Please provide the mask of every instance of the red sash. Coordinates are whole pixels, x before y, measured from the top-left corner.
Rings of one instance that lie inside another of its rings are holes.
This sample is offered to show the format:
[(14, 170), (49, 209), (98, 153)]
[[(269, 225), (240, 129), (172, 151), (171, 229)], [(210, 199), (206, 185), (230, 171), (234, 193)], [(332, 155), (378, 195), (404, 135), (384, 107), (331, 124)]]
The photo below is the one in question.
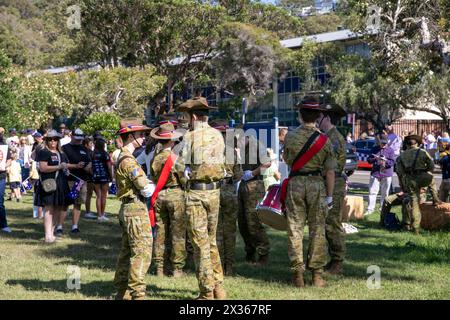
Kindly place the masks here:
[(171, 153), (164, 165), (163, 169), (159, 178), (154, 192), (151, 198), (150, 203), (149, 216), (154, 236), (156, 232), (155, 228), (156, 224), (156, 217), (154, 209), (154, 205), (157, 199), (159, 193), (165, 185), (169, 176), (171, 170), (178, 156), (173, 153)]
[(282, 206), (282, 210), (285, 211), (285, 203), (287, 191), (287, 187), (293, 173), (297, 172), (303, 168), (313, 157), (315, 155), (323, 148), (328, 139), (325, 134), (320, 134), (318, 138), (314, 144), (302, 155), (301, 155), (293, 165), (289, 177), (283, 180), (281, 188), (281, 194), (280, 198)]

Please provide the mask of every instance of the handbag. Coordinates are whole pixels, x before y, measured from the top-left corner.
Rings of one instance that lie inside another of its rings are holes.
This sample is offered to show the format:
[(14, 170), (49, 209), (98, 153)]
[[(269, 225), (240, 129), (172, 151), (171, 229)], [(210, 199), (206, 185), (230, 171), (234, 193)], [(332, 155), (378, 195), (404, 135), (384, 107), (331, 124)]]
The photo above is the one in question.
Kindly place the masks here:
[[(43, 190), (47, 193), (51, 193), (56, 191), (57, 189), (57, 185), (56, 180), (58, 176), (59, 172), (59, 170), (57, 170), (55, 176), (55, 178), (49, 178), (44, 180), (40, 179)], [(60, 156), (58, 152), (58, 166), (60, 163)]]

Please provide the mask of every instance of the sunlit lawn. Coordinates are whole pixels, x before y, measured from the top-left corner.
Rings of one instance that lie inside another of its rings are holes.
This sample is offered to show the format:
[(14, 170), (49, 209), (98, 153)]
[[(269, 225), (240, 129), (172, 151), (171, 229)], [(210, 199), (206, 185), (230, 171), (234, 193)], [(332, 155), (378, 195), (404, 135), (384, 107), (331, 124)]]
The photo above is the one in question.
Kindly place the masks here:
[[(230, 299), (450, 299), (450, 232), (425, 233), (419, 237), (408, 233), (392, 233), (379, 229), (377, 224), (379, 217), (376, 212), (366, 220), (353, 224), (360, 229), (358, 233), (347, 236), (348, 253), (343, 277), (327, 276), (328, 288), (316, 289), (309, 285), (303, 289), (291, 287), (287, 247), (286, 233), (268, 230), (272, 246), (269, 264), (264, 268), (249, 265), (243, 262), (244, 253), (242, 239), (238, 235), (236, 271), (238, 275), (224, 280)], [(22, 204), (6, 201), (9, 224), (13, 231), (11, 235), (1, 234), (0, 239), (0, 299), (111, 299), (114, 293), (113, 280), (115, 263), (120, 243), (120, 229), (117, 218), (119, 203), (112, 199), (108, 199), (107, 210), (112, 221), (104, 223), (83, 219), (80, 223), (81, 234), (75, 238), (67, 234), (62, 241), (53, 245), (44, 245), (42, 222), (32, 218), (31, 197), (27, 196)], [(197, 295), (197, 284), (192, 264), (189, 263), (188, 275), (185, 279), (157, 278), (152, 267), (147, 277), (148, 299), (191, 299)], [(79, 267), (81, 272), (81, 290), (67, 289), (67, 267), (73, 265)], [(371, 289), (367, 288), (367, 268), (372, 265), (379, 266), (381, 271), (381, 289)], [(69, 219), (65, 227), (67, 232), (70, 227)]]

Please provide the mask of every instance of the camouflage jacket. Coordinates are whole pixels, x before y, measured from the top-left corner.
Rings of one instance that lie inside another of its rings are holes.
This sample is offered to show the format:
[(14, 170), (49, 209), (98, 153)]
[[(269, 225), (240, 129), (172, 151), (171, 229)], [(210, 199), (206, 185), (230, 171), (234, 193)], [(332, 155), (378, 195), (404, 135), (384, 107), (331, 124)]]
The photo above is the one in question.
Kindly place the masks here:
[[(284, 158), (286, 162), (291, 168), (295, 159), (295, 158), (309, 138), (315, 131), (319, 131), (316, 127), (302, 125), (293, 131), (288, 133), (285, 138), (285, 145)], [(333, 154), (332, 146), (329, 138), (324, 147), (300, 170), (301, 172), (316, 171), (321, 171), (336, 170), (336, 160)]]
[[(160, 177), (165, 164), (171, 153), (171, 149), (167, 148), (159, 152), (153, 159), (151, 163), (151, 175), (154, 183), (156, 184)], [(175, 166), (172, 166), (171, 171), (165, 184), (165, 187), (170, 187), (179, 185), (176, 174)]]
[[(397, 174), (401, 175), (410, 174), (414, 174), (413, 171), (434, 171), (434, 164), (433, 160), (426, 151), (417, 147), (414, 147), (403, 151), (397, 160), (397, 165), (396, 170)], [(413, 169), (414, 161), (414, 160), (418, 151), (417, 160)]]
[(192, 173), (190, 180), (192, 182), (209, 183), (222, 180), (225, 176), (225, 145), (223, 137), (219, 131), (211, 127), (205, 122), (196, 122), (194, 130), (187, 132), (184, 136), (182, 143), (181, 157), (179, 157), (176, 168), (179, 176), (184, 176), (184, 170), (185, 166), (190, 166)]
[[(121, 148), (121, 152), (116, 163), (120, 164), (115, 166), (115, 170), (116, 182), (118, 190), (117, 196), (119, 199), (130, 198), (136, 198), (140, 195), (139, 191), (143, 189), (146, 185), (150, 183), (145, 173), (134, 157), (132, 155), (126, 148)], [(121, 159), (125, 157), (122, 161)]]
[(336, 127), (333, 127), (326, 133), (330, 140), (332, 146), (332, 150), (336, 160), (336, 170), (334, 170), (338, 173), (342, 173), (344, 170), (345, 165), (346, 161), (346, 144), (344, 138), (340, 132), (338, 131)]

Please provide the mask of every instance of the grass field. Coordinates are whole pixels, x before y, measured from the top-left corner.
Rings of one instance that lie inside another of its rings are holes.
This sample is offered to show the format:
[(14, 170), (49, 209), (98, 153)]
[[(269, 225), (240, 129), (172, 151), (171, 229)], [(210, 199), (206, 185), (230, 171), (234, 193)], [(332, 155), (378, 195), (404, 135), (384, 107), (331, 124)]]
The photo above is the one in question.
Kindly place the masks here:
[[(407, 233), (392, 233), (379, 229), (377, 223), (379, 216), (375, 213), (366, 220), (354, 224), (360, 231), (347, 237), (347, 259), (345, 263), (345, 275), (341, 277), (327, 276), (328, 288), (318, 289), (308, 286), (302, 290), (291, 286), (287, 248), (286, 233), (270, 230), (271, 250), (270, 263), (264, 268), (249, 265), (243, 262), (244, 253), (242, 240), (239, 235), (237, 240), (236, 267), (237, 276), (226, 278), (225, 285), (230, 299), (417, 299), (450, 299), (450, 232), (425, 233), (419, 236)], [(120, 242), (120, 229), (117, 218), (119, 202), (109, 198), (106, 210), (112, 218), (110, 222), (100, 222), (82, 219), (80, 223), (81, 234), (76, 237), (66, 234), (62, 241), (52, 245), (44, 245), (43, 240), (43, 223), (32, 218), (31, 197), (27, 196), (23, 203), (6, 202), (9, 223), (14, 233), (0, 235), (0, 299), (111, 299), (114, 293), (113, 282), (114, 268)], [(153, 275), (153, 266), (147, 277), (148, 299), (192, 299), (199, 293), (193, 267), (189, 262), (188, 276), (182, 279), (160, 278)], [(67, 285), (67, 267), (73, 265), (79, 267), (81, 272), (81, 290), (68, 290)], [(372, 265), (380, 266), (381, 274), (381, 287), (377, 289), (368, 289), (367, 284), (368, 275), (367, 268)], [(66, 233), (70, 227), (69, 220), (65, 227)]]

